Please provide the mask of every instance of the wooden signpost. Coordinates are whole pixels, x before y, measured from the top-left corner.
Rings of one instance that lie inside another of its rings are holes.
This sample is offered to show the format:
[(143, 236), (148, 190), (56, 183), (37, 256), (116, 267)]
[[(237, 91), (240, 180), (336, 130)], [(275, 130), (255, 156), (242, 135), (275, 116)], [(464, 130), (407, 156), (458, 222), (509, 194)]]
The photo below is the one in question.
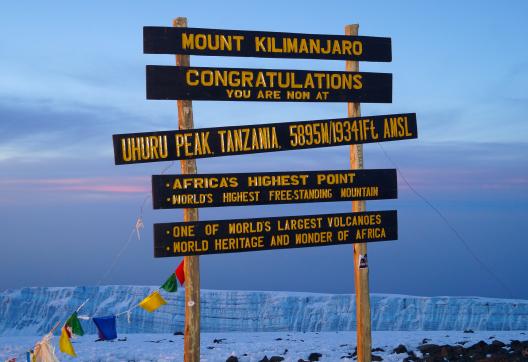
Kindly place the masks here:
[(397, 182), (395, 169), (384, 169), (372, 170), (344, 170), (322, 171), (245, 173), (185, 175), (152, 175), (152, 196), (154, 209), (171, 209), (176, 208), (257, 205), (295, 203), (390, 199), (397, 198)]
[[(184, 208), (183, 222), (154, 224), (154, 257), (185, 256), (185, 301), (184, 362), (198, 362), (200, 358), (200, 294), (199, 255), (348, 244), (353, 244), (356, 298), (358, 362), (371, 361), (371, 333), (366, 242), (396, 240), (398, 235), (396, 210), (365, 212), (365, 200), (397, 198), (396, 170), (363, 170), (362, 144), (417, 138), (416, 114), (411, 113), (361, 117), (360, 102), (390, 103), (392, 99), (392, 74), (359, 72), (359, 61), (391, 61), (391, 40), (387, 38), (358, 36), (358, 24), (345, 27), (345, 35), (328, 35), (188, 28), (186, 18), (176, 18), (172, 27), (144, 27), (144, 54), (176, 54), (176, 66), (148, 65), (146, 69), (147, 99), (177, 99), (179, 130), (113, 135), (115, 163), (119, 165), (176, 160), (181, 160), (181, 175), (153, 175), (152, 180), (154, 209)], [(310, 102), (348, 102), (348, 118), (194, 129), (191, 100)], [(206, 174), (197, 174), (195, 158), (203, 158), (326, 147), (350, 144), (350, 170)], [(225, 220), (198, 221), (198, 207), (209, 207), (340, 201), (352, 200), (352, 213)], [(191, 55), (279, 58), (297, 58), (346, 60), (346, 72), (297, 70), (191, 67), (189, 57)]]
[[(370, 301), (367, 249), (366, 243), (353, 244), (354, 283), (355, 287), (356, 311), (357, 328), (356, 326), (357, 338), (357, 353), (358, 361), (363, 362), (370, 362), (372, 345), (371, 330)], [(363, 148), (362, 144), (352, 144), (350, 147), (350, 163), (351, 169), (356, 170), (363, 169), (364, 164), (363, 159)], [(348, 103), (348, 117), (361, 117), (361, 112), (359, 103)], [(348, 36), (358, 36), (359, 25), (355, 24), (345, 26), (345, 34)], [(359, 62), (347, 59), (345, 66), (347, 71), (352, 72), (359, 72)], [(352, 212), (363, 212), (366, 208), (365, 201), (352, 201)]]
[[(185, 286), (185, 309), (184, 332), (184, 362), (198, 362), (200, 358), (200, 287), (199, 256), (186, 256), (184, 259), (184, 272), (186, 281)], [(192, 102), (187, 100), (177, 100), (178, 116), (178, 123), (180, 131), (192, 130), (194, 126), (192, 107)], [(184, 175), (197, 173), (196, 161), (192, 159), (180, 161), (181, 171)], [(199, 217), (197, 208), (186, 208), (184, 211), (184, 222), (197, 222)], [(176, 66), (186, 67), (190, 66), (190, 57), (187, 55), (176, 54)], [(173, 22), (173, 26), (183, 28), (187, 27), (187, 18), (176, 18)]]

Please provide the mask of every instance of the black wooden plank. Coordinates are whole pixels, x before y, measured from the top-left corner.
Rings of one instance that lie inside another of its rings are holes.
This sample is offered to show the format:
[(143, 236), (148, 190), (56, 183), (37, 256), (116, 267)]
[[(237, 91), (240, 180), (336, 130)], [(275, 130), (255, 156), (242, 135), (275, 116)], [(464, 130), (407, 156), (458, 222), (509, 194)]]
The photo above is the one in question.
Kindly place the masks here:
[(253, 101), (302, 102), (350, 102), (373, 103), (392, 103), (392, 74), (386, 73), (291, 70), (232, 68), (188, 67), (147, 65), (146, 70), (146, 87), (147, 99), (176, 100)]
[(342, 170), (242, 173), (205, 174), (191, 175), (152, 175), (152, 197), (154, 209), (165, 209), (228, 206), (260, 205), (273, 204), (367, 200), (392, 199), (397, 198), (397, 178), (395, 169), (370, 169), (366, 170)]
[(165, 257), (215, 254), (265, 250), (337, 245), (365, 242), (396, 240), (398, 236), (397, 223), (397, 214), (396, 210), (382, 211), (278, 217), (250, 219), (220, 220), (154, 224), (154, 257)]
[(186, 130), (179, 130), (113, 135), (115, 164), (126, 164), (204, 158), (233, 155), (292, 150), (354, 144), (391, 141), (417, 138), (416, 114), (408, 113), (363, 117), (280, 123), (209, 128)]
[(392, 58), (391, 53), (391, 39), (384, 37), (331, 35), (235, 30), (192, 28), (160, 27), (147, 26), (143, 28), (144, 54), (179, 54), (225, 56), (275, 58), (300, 58), (369, 61), (390, 62)]

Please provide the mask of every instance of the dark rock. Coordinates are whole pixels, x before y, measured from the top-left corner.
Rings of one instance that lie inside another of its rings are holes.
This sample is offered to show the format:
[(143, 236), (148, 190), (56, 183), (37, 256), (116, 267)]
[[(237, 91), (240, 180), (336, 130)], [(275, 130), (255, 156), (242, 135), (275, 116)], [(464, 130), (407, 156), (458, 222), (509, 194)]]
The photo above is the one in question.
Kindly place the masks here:
[(475, 332), (471, 329), (466, 329), (468, 330), (464, 330), (463, 333), (473, 333)]
[(259, 361), (260, 362), (269, 362), (270, 361), (267, 356), (266, 354), (264, 357), (264, 358)]
[(338, 347), (344, 347), (349, 345), (347, 344), (343, 344)]
[(466, 344), (467, 343), (469, 342), (467, 341), (459, 341), (461, 342), (456, 342), (456, 344), (462, 345), (462, 346)]
[(487, 339), (495, 339), (495, 336), (491, 336)]
[(452, 360), (454, 356), (454, 354), (453, 347), (452, 347), (448, 345), (442, 345), (440, 349), (440, 357), (442, 357), (443, 359)]
[(465, 356), (466, 352), (465, 348), (461, 346), (456, 345), (458, 346), (452, 346), (452, 354), (453, 358), (458, 359)]
[(226, 362), (237, 362), (239, 361), (237, 357), (235, 356), (231, 356), (227, 358)]
[(305, 361), (304, 359), (300, 359), (296, 362), (311, 362), (309, 361)]
[(426, 344), (430, 342), (431, 340), (432, 339), (425, 338), (422, 340), (422, 344)]
[(488, 346), (489, 345), (485, 342), (481, 340), (475, 344), (467, 348), (470, 351), (474, 352), (483, 353), (487, 352)]
[(498, 346), (501, 348), (506, 346), (507, 345), (499, 340), (494, 340), (491, 344), (491, 345)]
[(513, 346), (520, 345), (521, 343), (521, 341), (517, 340), (510, 340), (510, 346), (515, 347)]
[(310, 362), (319, 361), (319, 358), (323, 357), (321, 353), (313, 352), (315, 353), (310, 353), (310, 354), (308, 358), (308, 359)]
[[(504, 352), (503, 347), (505, 346), (504, 343), (503, 343), (499, 341), (493, 341), (492, 343), (487, 346), (487, 353), (491, 354), (495, 354)], [(499, 343), (494, 343), (497, 342)]]
[(409, 351), (411, 352), (408, 352), (408, 357), (407, 357), (403, 360), (409, 362), (412, 361), (422, 361), (422, 359), (417, 357), (415, 353), (413, 351)]
[(371, 361), (383, 361), (383, 358), (380, 356), (375, 355), (371, 355)]
[(439, 353), (441, 347), (439, 345), (433, 344), (425, 344), (418, 347), (418, 348), (421, 353), (425, 355), (428, 354), (435, 355)]
[(221, 338), (223, 339), (215, 339), (214, 338), (213, 343), (219, 344), (226, 340), (227, 339)]
[(385, 350), (381, 348), (377, 347), (379, 348), (376, 348), (372, 349), (372, 352), (385, 352)]
[(512, 340), (510, 344), (511, 349), (515, 351), (520, 352), (522, 350), (523, 346), (521, 341), (517, 340)]
[(285, 349), (283, 353), (282, 352), (283, 355), (287, 354), (288, 350), (289, 349)]
[(284, 360), (284, 357), (278, 356), (272, 356), (269, 360), (269, 362), (280, 362)]
[(414, 362), (421, 361), (421, 359), (420, 359), (415, 356), (410, 356), (403, 359), (403, 362)]
[(340, 359), (346, 359), (344, 358), (350, 359), (354, 358), (353, 357), (350, 353), (349, 354), (345, 356), (341, 356)]
[(403, 353), (407, 353), (408, 351), (406, 347), (403, 345), (401, 344), (397, 346), (397, 347), (393, 349), (392, 353), (400, 354)]
[(523, 357), (528, 358), (528, 347), (525, 347), (523, 348), (521, 353)]
[(282, 338), (278, 337), (280, 338), (277, 338), (274, 340), (278, 341), (282, 340)]
[(489, 355), (489, 357), (485, 357), (484, 361), (489, 362), (503, 362), (507, 361), (512, 362), (522, 362), (526, 360), (524, 360), (519, 358), (506, 355)]
[(179, 331), (176, 332), (175, 331), (173, 335), (179, 335), (183, 336), (185, 334), (183, 332)]
[(211, 350), (215, 348), (214, 346), (209, 346), (206, 348)]

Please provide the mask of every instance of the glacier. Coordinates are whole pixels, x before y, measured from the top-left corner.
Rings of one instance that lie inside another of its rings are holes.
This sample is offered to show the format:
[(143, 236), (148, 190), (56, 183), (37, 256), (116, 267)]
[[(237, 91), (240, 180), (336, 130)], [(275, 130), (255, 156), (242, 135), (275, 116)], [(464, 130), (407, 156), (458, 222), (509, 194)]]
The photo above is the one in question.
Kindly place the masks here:
[[(278, 332), (283, 331), (302, 332), (354, 331), (356, 326), (354, 294), (327, 294), (294, 292), (201, 290), (201, 324), (203, 332)], [(388, 294), (371, 294), (371, 305), (372, 329), (379, 331), (455, 330), (460, 331), (465, 329), (499, 331), (528, 330), (528, 300), (473, 297), (423, 297)], [(85, 301), (90, 298), (79, 314), (91, 316), (102, 316), (120, 313), (135, 305), (158, 286), (142, 286), (111, 285), (95, 287), (30, 287), (0, 292), (0, 336), (41, 335), (47, 333), (58, 321), (63, 321)], [(118, 317), (118, 333), (171, 333), (183, 330), (184, 314), (184, 289), (180, 288), (177, 293), (162, 293), (168, 304), (151, 314), (137, 307), (128, 315), (124, 314)], [(96, 333), (92, 322), (82, 321), (86, 333)]]

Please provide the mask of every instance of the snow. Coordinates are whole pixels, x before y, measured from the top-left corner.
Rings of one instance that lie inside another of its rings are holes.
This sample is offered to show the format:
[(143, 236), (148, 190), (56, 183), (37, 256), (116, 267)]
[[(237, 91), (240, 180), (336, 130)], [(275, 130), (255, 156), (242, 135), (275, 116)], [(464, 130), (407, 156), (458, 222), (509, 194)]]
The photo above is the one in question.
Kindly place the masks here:
[[(354, 331), (356, 324), (354, 295), (281, 292), (202, 290), (201, 297), (202, 332), (311, 332)], [(528, 330), (528, 301), (524, 300), (471, 297), (423, 297), (383, 294), (371, 294), (372, 330), (396, 330), (401, 331), (424, 330), (524, 330)], [(46, 334), (57, 321), (64, 321), (84, 300), (91, 298), (80, 313), (92, 316), (101, 316), (123, 312), (140, 301), (158, 286), (131, 286), (116, 286), (86, 287), (43, 287), (25, 288), (0, 292), (0, 336), (33, 336)], [(126, 314), (118, 318), (118, 333), (170, 333), (183, 330), (184, 290), (180, 288), (177, 293), (161, 293), (168, 303), (153, 314), (137, 308), (132, 311), (132, 323), (128, 323)], [(96, 333), (92, 322), (82, 322), (87, 333)]]
[[(354, 353), (356, 341), (355, 332), (264, 332), (237, 333), (215, 332), (217, 333), (201, 333), (201, 361), (208, 362), (224, 361), (231, 355), (237, 356), (241, 362), (249, 362), (260, 361), (265, 355), (269, 358), (274, 355), (285, 357), (285, 362), (296, 362), (301, 358), (307, 359), (310, 353), (315, 352), (323, 354), (321, 361), (353, 361), (349, 358), (340, 358)], [(78, 355), (75, 359), (58, 352), (59, 360), (64, 361), (179, 361), (183, 361), (183, 337), (170, 334), (120, 334), (119, 338), (127, 341), (95, 342), (96, 335), (86, 335), (74, 340), (74, 347)], [(428, 343), (443, 344), (453, 344), (466, 341), (466, 347), (483, 340), (489, 343), (494, 339), (508, 343), (512, 340), (528, 340), (528, 332), (518, 331), (477, 331), (473, 333), (464, 333), (460, 331), (374, 331), (373, 336), (373, 348), (382, 348), (384, 352), (374, 352), (374, 354), (382, 357), (384, 361), (400, 361), (408, 355), (391, 353), (395, 347), (402, 344), (418, 353), (416, 349), (425, 337), (432, 340)], [(0, 337), (0, 360), (15, 357), (22, 359), (22, 356), (41, 336), (17, 336), (15, 337)], [(58, 337), (54, 337), (53, 342), (57, 347)], [(214, 339), (223, 341), (215, 344)]]

